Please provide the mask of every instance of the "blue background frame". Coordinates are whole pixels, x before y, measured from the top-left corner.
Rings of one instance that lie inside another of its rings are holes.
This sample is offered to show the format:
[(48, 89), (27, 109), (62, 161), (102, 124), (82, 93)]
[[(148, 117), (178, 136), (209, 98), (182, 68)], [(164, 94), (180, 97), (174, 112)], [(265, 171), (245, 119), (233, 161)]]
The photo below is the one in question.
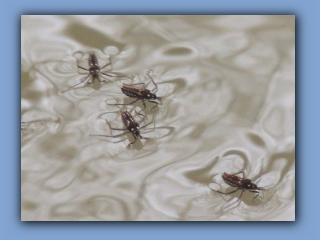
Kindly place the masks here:
[[(319, 196), (317, 180), (320, 167), (320, 159), (318, 158), (320, 113), (318, 109), (320, 82), (319, 74), (320, 40), (319, 36), (320, 12), (320, 0), (271, 0), (265, 1), (249, 0), (191, 1), (181, 0), (175, 1), (171, 0), (151, 1), (144, 0), (122, 1), (90, 0), (83, 3), (75, 0), (63, 1), (59, 0), (47, 1), (34, 0), (32, 1), (8, 1), (2, 2), (0, 18), (1, 30), (1, 80), (3, 89), (1, 95), (1, 109), (4, 114), (0, 117), (1, 127), (1, 165), (0, 179), (1, 187), (0, 208), (0, 235), (1, 239), (90, 239), (106, 238), (111, 239), (163, 239), (167, 238), (192, 239), (208, 238), (245, 239), (300, 239), (304, 238), (319, 239)], [(20, 117), (20, 16), (25, 14), (291, 14), (296, 15), (296, 100), (296, 149), (296, 222), (249, 222), (199, 222), (195, 223), (177, 222), (144, 223), (134, 222), (119, 223), (101, 222), (20, 222), (20, 135), (19, 131)]]

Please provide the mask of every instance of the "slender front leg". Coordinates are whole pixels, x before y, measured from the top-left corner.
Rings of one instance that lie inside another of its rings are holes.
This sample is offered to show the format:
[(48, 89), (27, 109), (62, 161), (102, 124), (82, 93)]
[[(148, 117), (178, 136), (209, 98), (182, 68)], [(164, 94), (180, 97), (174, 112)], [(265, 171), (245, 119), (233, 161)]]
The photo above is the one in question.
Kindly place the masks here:
[(150, 74), (151, 71), (148, 71), (147, 74), (153, 83), (155, 87), (155, 89), (154, 87), (151, 91), (154, 93), (156, 93), (158, 91), (158, 87), (156, 83), (154, 81)]
[(137, 140), (138, 138), (134, 135), (133, 134), (134, 138), (134, 141), (128, 144), (128, 147), (133, 145)]
[(260, 193), (259, 191), (249, 190), (249, 191), (253, 193), (257, 193), (256, 196), (251, 200), (254, 201), (254, 199), (258, 197)]
[(156, 105), (149, 110), (151, 111), (160, 104), (151, 100), (147, 100), (150, 102), (155, 104)]

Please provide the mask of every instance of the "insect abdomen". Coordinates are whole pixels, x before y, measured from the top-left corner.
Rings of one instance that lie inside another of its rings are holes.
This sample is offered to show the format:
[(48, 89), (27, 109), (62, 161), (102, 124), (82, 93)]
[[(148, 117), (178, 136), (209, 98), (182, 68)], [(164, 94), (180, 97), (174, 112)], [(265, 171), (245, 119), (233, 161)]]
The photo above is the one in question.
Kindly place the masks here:
[(126, 127), (130, 127), (129, 126), (133, 121), (134, 123), (134, 120), (131, 114), (128, 112), (127, 111), (123, 112), (121, 110), (121, 116), (123, 123)]
[(89, 64), (90, 66), (94, 65), (98, 65), (98, 60), (95, 54), (94, 53), (90, 53), (89, 58)]
[(228, 174), (225, 174), (222, 176), (225, 182), (229, 185), (235, 187), (241, 187), (242, 183), (242, 179), (236, 176)]
[(136, 98), (140, 98), (141, 97), (140, 94), (140, 90), (138, 89), (123, 87), (121, 89), (124, 94), (130, 97)]

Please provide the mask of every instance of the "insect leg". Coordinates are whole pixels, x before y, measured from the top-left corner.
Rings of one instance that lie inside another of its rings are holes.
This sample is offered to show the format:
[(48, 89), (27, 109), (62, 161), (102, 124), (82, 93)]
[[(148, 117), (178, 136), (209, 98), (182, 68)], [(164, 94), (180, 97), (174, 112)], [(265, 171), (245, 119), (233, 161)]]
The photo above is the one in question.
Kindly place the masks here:
[(250, 192), (257, 193), (253, 199), (252, 200), (252, 201), (259, 196), (260, 192), (259, 191), (249, 190)]
[(141, 110), (138, 114), (137, 112), (137, 115), (143, 115), (143, 118), (139, 121), (141, 122), (138, 122), (139, 125), (145, 120), (146, 116), (147, 115), (140, 114)]
[(145, 110), (146, 108), (145, 99), (141, 99), (143, 104), (144, 108), (139, 111), (139, 113)]
[(147, 140), (151, 138), (144, 137), (140, 135), (139, 135), (141, 139), (144, 139)]
[(116, 75), (111, 75), (106, 73), (100, 72), (100, 73), (109, 77), (126, 77), (128, 76)]
[(93, 84), (95, 80), (95, 77), (91, 76), (93, 77), (86, 83), (89, 84)]
[(143, 85), (143, 88), (146, 89), (146, 87), (145, 83), (140, 83), (132, 84), (128, 84), (124, 83), (123, 85), (132, 86), (139, 85)]
[(112, 128), (110, 123), (105, 119), (104, 119), (107, 123), (110, 129), (113, 130), (120, 130), (127, 131), (127, 128)]
[(160, 104), (151, 100), (147, 100), (150, 102), (155, 104), (156, 105), (149, 110), (151, 111)]
[(119, 130), (120, 132), (120, 130), (124, 131), (128, 129), (124, 128), (114, 128), (110, 127), (110, 129), (115, 130)]
[(103, 66), (99, 68), (102, 69), (110, 65), (111, 65), (112, 62), (110, 56), (107, 58), (109, 59), (109, 63), (108, 63)]
[(239, 201), (241, 198), (245, 190), (244, 188), (241, 193), (239, 198), (238, 199), (235, 203)]
[(110, 62), (105, 65), (99, 68), (102, 69), (110, 65), (111, 65), (111, 60), (109, 58)]
[(154, 114), (152, 120), (152, 121), (145, 125), (139, 128), (141, 129), (146, 127), (154, 122)]
[(89, 69), (84, 68), (78, 65), (77, 66), (77, 67), (84, 70), (89, 71)]
[(137, 99), (132, 102), (125, 104), (117, 104), (119, 103), (114, 104), (110, 104), (106, 103), (109, 105), (130, 105), (138, 101), (140, 99)]
[(213, 190), (215, 191), (222, 194), (226, 195), (231, 194), (238, 191), (239, 189), (238, 187), (237, 189), (230, 192), (226, 193), (219, 191)]
[(156, 93), (158, 91), (158, 87), (156, 83), (154, 81), (150, 74), (151, 72), (152, 71), (148, 71), (147, 74), (155, 86), (155, 88), (151, 90), (152, 92)]
[(135, 140), (127, 145), (130, 146), (134, 144), (137, 140), (138, 138), (134, 135), (133, 135)]
[(80, 83), (78, 83), (61, 92), (62, 93), (64, 93), (65, 92), (73, 89), (77, 86), (85, 82), (90, 76), (90, 74), (88, 75), (81, 80)]
[(97, 77), (99, 82), (106, 82), (107, 83), (112, 81), (108, 80), (102, 79), (102, 81), (99, 75)]
[(116, 135), (97, 135), (91, 134), (88, 136), (94, 136), (109, 137), (115, 138), (121, 136), (122, 136), (128, 133), (129, 132), (124, 132), (124, 133)]

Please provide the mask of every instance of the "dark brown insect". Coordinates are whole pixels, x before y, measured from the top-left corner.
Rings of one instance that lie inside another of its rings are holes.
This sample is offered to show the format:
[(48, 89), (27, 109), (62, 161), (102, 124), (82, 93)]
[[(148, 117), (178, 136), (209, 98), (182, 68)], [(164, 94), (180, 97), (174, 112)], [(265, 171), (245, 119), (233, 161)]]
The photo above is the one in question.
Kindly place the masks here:
[[(256, 196), (251, 200), (253, 200), (259, 196), (259, 190), (265, 190), (264, 188), (260, 187), (259, 187), (249, 179), (246, 179), (243, 172), (238, 172), (240, 173), (230, 174), (224, 173), (222, 176), (223, 180), (229, 185), (233, 187), (234, 187), (238, 188), (230, 192), (226, 193), (220, 191), (216, 191), (224, 195), (231, 194), (238, 191), (238, 190), (242, 190), (240, 196), (237, 201), (239, 201), (241, 198), (244, 192), (244, 191), (248, 190), (250, 192), (256, 193)], [(243, 174), (243, 178), (237, 176), (235, 175), (239, 174), (241, 173)]]
[[(127, 111), (121, 111), (120, 109), (121, 118), (125, 128), (112, 128), (109, 122), (106, 119), (112, 134), (112, 130), (115, 130), (124, 131), (124, 133), (116, 135), (90, 135), (92, 136), (96, 136), (111, 137), (115, 138), (116, 137), (122, 136), (128, 133), (130, 133), (133, 135), (134, 139), (134, 141), (128, 144), (130, 145), (127, 146), (130, 146), (134, 144), (138, 139), (139, 137), (142, 139), (148, 139), (150, 138), (143, 137), (141, 134), (141, 129), (143, 129), (152, 124), (154, 119), (150, 122), (141, 127), (140, 128), (140, 124), (145, 120), (146, 115), (142, 118), (140, 122), (136, 122), (132, 115)], [(139, 113), (138, 113), (137, 115), (143, 115)]]
[[(146, 107), (145, 101), (148, 101), (156, 105), (150, 109), (152, 110), (160, 104), (155, 100), (161, 101), (163, 97), (158, 97), (156, 94), (157, 90), (158, 92), (158, 87), (151, 76), (149, 71), (147, 74), (151, 80), (155, 87), (151, 90), (147, 89), (145, 83), (129, 84), (123, 84), (123, 86), (121, 89), (123, 93), (127, 96), (132, 98), (136, 98), (137, 99), (129, 103), (123, 104), (108, 104), (111, 105), (130, 105), (140, 100), (143, 102), (144, 107), (143, 111)], [(142, 88), (134, 87), (137, 85), (142, 85)]]
[(74, 89), (77, 86), (87, 81), (90, 76), (93, 77), (86, 83), (89, 84), (93, 84), (96, 78), (99, 82), (108, 82), (109, 80), (102, 79), (100, 78), (100, 74), (110, 77), (125, 77), (123, 76), (112, 75), (107, 73), (101, 72), (101, 68), (102, 69), (110, 65), (111, 65), (111, 60), (109, 56), (109, 63), (108, 63), (101, 67), (99, 65), (98, 60), (96, 56), (93, 52), (89, 52), (89, 56), (88, 63), (89, 67), (88, 69), (78, 65), (78, 68), (88, 71), (89, 71), (89, 73), (86, 77), (82, 78), (80, 82), (61, 92), (63, 93), (70, 90)]

